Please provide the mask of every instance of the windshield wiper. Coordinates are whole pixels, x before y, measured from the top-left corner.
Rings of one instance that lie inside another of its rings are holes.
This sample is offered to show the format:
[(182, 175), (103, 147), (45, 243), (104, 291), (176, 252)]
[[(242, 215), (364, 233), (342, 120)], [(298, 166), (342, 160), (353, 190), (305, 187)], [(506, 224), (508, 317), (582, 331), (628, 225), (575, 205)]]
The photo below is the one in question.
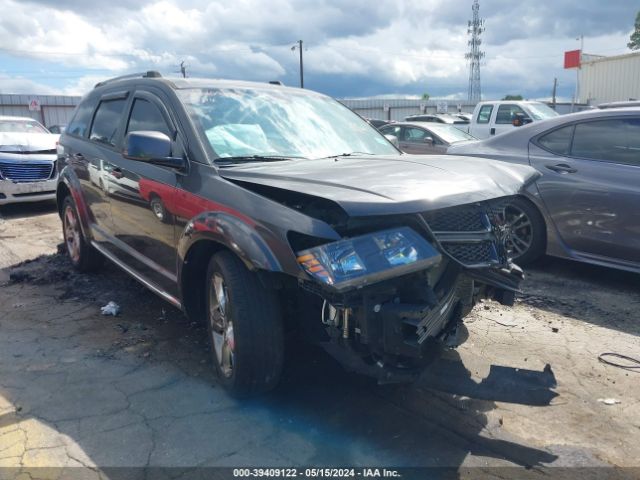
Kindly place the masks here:
[(298, 159), (302, 159), (307, 158), (300, 156), (278, 155), (246, 155), (242, 156), (219, 157), (213, 161), (217, 164), (228, 165), (235, 164), (253, 162), (272, 162), (293, 160)]
[(324, 157), (320, 157), (324, 159), (330, 158), (334, 158), (345, 157), (363, 155), (376, 155), (375, 153), (354, 151), (355, 152), (348, 152), (340, 154), (331, 155)]

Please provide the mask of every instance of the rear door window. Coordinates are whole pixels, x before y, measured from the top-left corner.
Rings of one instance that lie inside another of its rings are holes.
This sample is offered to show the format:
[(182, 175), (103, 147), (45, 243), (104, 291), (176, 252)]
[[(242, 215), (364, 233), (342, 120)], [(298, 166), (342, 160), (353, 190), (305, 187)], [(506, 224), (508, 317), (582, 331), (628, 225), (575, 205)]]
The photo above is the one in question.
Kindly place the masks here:
[(124, 108), (126, 103), (126, 99), (122, 98), (101, 101), (95, 114), (90, 133), (90, 140), (112, 146), (116, 146), (116, 142), (118, 131), (121, 121)]
[(483, 105), (480, 109), (477, 118), (477, 123), (480, 124), (488, 124), (490, 120), (492, 111), (493, 109), (493, 105)]
[(552, 131), (539, 137), (536, 143), (543, 148), (557, 155), (565, 156), (569, 155), (573, 133), (574, 125), (569, 125)]
[(583, 158), (640, 166), (640, 118), (627, 118), (625, 119), (615, 119), (584, 122), (576, 125), (571, 152), (572, 156)]

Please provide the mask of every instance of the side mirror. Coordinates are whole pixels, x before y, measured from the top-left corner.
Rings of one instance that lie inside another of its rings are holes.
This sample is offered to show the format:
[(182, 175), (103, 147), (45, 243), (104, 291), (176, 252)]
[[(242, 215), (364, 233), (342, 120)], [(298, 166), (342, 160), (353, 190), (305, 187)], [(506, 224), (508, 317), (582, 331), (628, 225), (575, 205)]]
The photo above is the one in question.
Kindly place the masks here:
[(185, 160), (179, 157), (171, 157), (171, 141), (167, 135), (161, 132), (153, 131), (135, 131), (127, 134), (125, 141), (125, 146), (123, 152), (124, 157), (131, 160), (142, 161), (173, 168), (184, 168), (185, 164)]
[(388, 134), (384, 134), (385, 138), (397, 148), (399, 149), (399, 143), (398, 138), (394, 135)]
[(434, 139), (432, 137), (428, 136), (423, 139), (423, 141), (428, 145), (433, 146), (434, 142)]

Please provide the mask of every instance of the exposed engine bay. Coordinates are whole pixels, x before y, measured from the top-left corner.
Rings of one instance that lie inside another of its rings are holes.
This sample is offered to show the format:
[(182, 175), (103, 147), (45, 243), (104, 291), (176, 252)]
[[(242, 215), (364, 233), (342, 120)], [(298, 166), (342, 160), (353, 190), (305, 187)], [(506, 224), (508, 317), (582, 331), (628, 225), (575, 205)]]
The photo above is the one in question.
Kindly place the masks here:
[[(520, 283), (524, 277), (522, 270), (510, 262), (507, 246), (509, 231), (504, 219), (504, 207), (509, 197), (411, 215), (351, 218), (345, 215), (340, 223), (332, 225), (344, 239), (333, 243), (337, 252), (314, 251), (312, 245), (324, 242), (302, 237), (289, 238), (294, 249), (299, 252), (298, 260), (308, 273), (328, 283), (300, 280), (300, 287), (322, 299), (321, 308), (314, 310), (324, 329), (323, 347), (349, 369), (375, 377), (383, 383), (413, 380), (441, 347), (455, 347), (463, 341), (459, 335), (463, 319), (480, 298), (490, 298), (507, 305), (512, 305)], [(344, 279), (336, 277), (329, 281), (328, 262), (346, 262), (353, 269), (366, 269), (386, 255), (387, 260), (398, 263), (397, 267), (367, 276)], [(411, 265), (420, 266), (404, 274), (401, 269)]]

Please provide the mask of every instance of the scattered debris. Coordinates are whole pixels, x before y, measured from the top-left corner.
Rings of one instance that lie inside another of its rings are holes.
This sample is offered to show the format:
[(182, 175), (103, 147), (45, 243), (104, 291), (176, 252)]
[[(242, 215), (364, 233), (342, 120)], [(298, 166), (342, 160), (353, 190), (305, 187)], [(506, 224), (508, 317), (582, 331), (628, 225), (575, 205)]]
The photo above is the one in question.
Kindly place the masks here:
[(556, 327), (552, 327), (552, 332), (554, 333), (558, 333), (559, 329)]
[(597, 401), (606, 405), (611, 405), (620, 404), (621, 402), (621, 400), (613, 398), (598, 398)]
[(119, 305), (113, 301), (109, 301), (107, 305), (101, 307), (101, 313), (106, 316), (109, 315), (116, 316), (120, 313), (121, 309)]

